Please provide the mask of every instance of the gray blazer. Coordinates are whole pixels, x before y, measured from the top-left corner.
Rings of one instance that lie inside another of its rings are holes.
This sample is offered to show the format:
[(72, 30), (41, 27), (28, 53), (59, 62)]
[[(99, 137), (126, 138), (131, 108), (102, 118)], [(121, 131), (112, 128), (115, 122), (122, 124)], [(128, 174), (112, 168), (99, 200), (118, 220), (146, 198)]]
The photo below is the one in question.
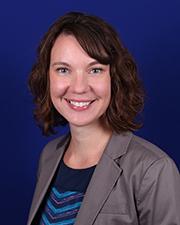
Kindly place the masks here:
[[(88, 187), (76, 220), (75, 225), (164, 225), (180, 225), (180, 175), (177, 168), (172, 160), (164, 152), (154, 145), (143, 139), (132, 134), (130, 131), (122, 135), (117, 135), (113, 134), (94, 172)], [(38, 178), (27, 225), (31, 225), (50, 184), (70, 138), (62, 137), (48, 143), (41, 155), (38, 173)]]

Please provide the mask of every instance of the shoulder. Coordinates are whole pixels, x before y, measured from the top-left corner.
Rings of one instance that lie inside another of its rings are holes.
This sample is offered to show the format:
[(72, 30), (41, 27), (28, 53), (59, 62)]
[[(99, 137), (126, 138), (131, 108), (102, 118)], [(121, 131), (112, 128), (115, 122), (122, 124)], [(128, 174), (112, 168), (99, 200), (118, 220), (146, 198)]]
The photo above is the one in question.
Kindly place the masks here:
[[(131, 133), (129, 134), (129, 140), (127, 145), (126, 146), (126, 150), (123, 155), (119, 158), (119, 162), (124, 170), (125, 171), (126, 171), (130, 174), (137, 174), (141, 177), (142, 177), (147, 173), (154, 170), (155, 169), (157, 173), (163, 170), (174, 172), (179, 175), (179, 173), (174, 161), (171, 158), (166, 152), (161, 149), (156, 145), (142, 138)], [(121, 135), (118, 135), (120, 136), (116, 138), (122, 139)], [(120, 144), (118, 148), (121, 148)]]
[(165, 157), (169, 158), (169, 156), (161, 149), (156, 145), (136, 135), (131, 132), (124, 132), (126, 133), (118, 134), (113, 134), (110, 140), (108, 147), (107, 154), (115, 159), (116, 158), (127, 157), (132, 157), (135, 159), (140, 160), (147, 160), (152, 161), (157, 160), (163, 157)]
[(167, 153), (156, 145), (147, 140), (143, 138), (133, 134), (129, 146), (128, 151), (134, 153), (136, 153), (137, 156), (142, 157), (142, 159), (147, 160), (154, 161), (158, 160), (162, 158), (170, 158)]
[(54, 152), (58, 150), (59, 151), (63, 150), (65, 145), (66, 145), (69, 139), (70, 135), (68, 134), (61, 136), (54, 139), (48, 142), (44, 147), (41, 154), (40, 159), (42, 161), (49, 159), (52, 155), (53, 157)]
[(149, 164), (162, 159), (172, 160), (168, 154), (166, 152), (156, 145), (145, 139), (136, 135), (132, 134), (132, 137), (129, 143), (129, 145), (127, 149), (127, 154), (131, 156), (135, 159), (139, 160), (144, 161)]
[[(146, 140), (131, 133), (130, 136), (129, 141), (126, 147), (126, 150), (122, 156), (117, 159), (119, 165), (123, 171), (124, 183), (128, 186), (125, 186), (130, 188), (130, 185), (134, 191), (136, 197), (140, 202), (148, 193), (148, 191), (162, 190), (166, 187), (167, 190), (174, 195), (178, 196), (180, 185), (180, 178), (178, 169), (175, 163), (168, 154), (157, 146)], [(118, 139), (122, 139), (122, 137), (117, 137)], [(121, 148), (120, 144), (118, 148)], [(165, 191), (163, 195), (166, 195)]]

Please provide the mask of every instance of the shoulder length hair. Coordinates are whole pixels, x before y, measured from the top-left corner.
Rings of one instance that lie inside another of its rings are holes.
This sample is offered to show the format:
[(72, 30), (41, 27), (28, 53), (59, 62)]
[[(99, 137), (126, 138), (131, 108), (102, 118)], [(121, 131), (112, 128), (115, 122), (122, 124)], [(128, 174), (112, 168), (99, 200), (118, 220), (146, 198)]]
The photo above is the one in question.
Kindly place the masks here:
[(36, 63), (34, 65), (30, 74), (29, 81), (30, 90), (34, 98), (35, 107), (34, 114), (35, 119), (45, 135), (54, 134), (54, 127), (60, 125), (66, 125), (68, 122), (63, 116), (59, 114), (53, 105), (50, 96), (49, 70), (51, 50), (58, 36), (61, 34), (73, 35), (77, 40), (83, 49), (90, 57), (96, 59), (100, 64), (110, 65), (111, 87), (111, 98), (110, 103), (106, 111), (102, 116), (102, 120), (106, 126), (116, 133), (120, 133), (126, 131), (133, 131), (141, 127), (141, 124), (136, 121), (137, 115), (143, 108), (144, 98), (144, 93), (142, 85), (138, 77), (136, 64), (128, 51), (123, 45), (116, 31), (107, 23), (99, 17), (77, 12), (70, 12), (61, 17), (52, 25), (44, 36), (38, 48)]

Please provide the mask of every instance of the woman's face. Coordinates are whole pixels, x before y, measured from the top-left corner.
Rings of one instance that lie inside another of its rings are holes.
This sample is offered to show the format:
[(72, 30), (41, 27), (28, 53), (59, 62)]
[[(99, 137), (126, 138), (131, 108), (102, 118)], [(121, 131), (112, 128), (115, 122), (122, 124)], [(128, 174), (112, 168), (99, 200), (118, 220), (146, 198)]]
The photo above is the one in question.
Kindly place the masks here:
[(94, 59), (88, 56), (86, 52), (82, 48), (77, 41), (74, 36), (70, 35), (61, 34), (56, 40), (52, 49), (51, 54), (49, 73), (50, 79), (50, 93), (53, 104), (56, 109), (71, 125), (76, 126), (85, 126), (91, 124), (99, 124), (99, 120), (102, 115), (106, 110), (109, 104), (111, 96), (111, 90), (110, 67), (109, 65), (103, 65)]

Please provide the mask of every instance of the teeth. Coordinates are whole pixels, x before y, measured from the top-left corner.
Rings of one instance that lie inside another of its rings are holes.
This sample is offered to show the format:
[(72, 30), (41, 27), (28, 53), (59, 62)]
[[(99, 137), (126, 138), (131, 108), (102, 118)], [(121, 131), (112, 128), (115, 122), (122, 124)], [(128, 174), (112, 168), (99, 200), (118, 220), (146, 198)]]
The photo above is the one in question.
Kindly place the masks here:
[(71, 104), (75, 106), (80, 107), (88, 106), (90, 103), (91, 102), (80, 102), (70, 101)]

